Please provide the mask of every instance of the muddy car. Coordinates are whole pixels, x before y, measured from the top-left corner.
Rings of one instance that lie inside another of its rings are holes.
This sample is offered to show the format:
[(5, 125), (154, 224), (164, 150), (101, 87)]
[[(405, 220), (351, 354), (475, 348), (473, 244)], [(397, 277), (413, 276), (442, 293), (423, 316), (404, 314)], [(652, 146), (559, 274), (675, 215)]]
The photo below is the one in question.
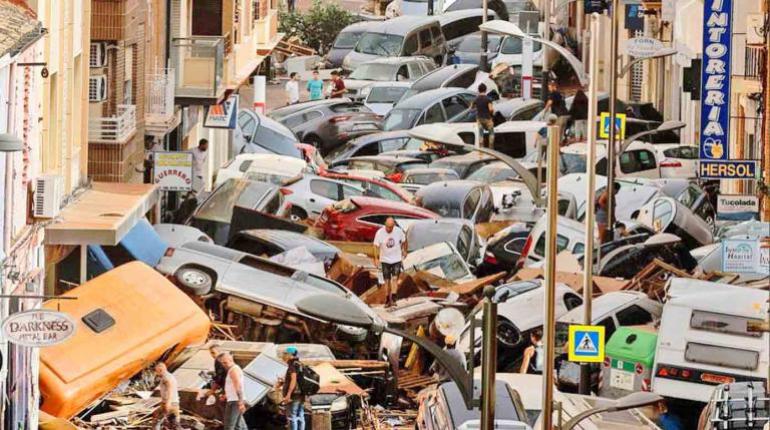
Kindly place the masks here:
[[(203, 301), (205, 307), (222, 321), (238, 326), (247, 339), (255, 341), (318, 342), (322, 343), (331, 339), (361, 341), (367, 338), (366, 330), (338, 325), (324, 324), (300, 312), (295, 305), (296, 301), (308, 295), (321, 293), (338, 295), (348, 300), (376, 321), (381, 321), (370, 307), (340, 284), (325, 278), (288, 267), (263, 258), (217, 245), (200, 242), (189, 242), (178, 248), (169, 250), (155, 269), (163, 274), (173, 278), (182, 289)], [(254, 323), (257, 318), (261, 323)]]
[(685, 244), (677, 236), (666, 233), (658, 233), (639, 243), (631, 243), (619, 246), (614, 249), (602, 249), (603, 258), (600, 263), (598, 271), (600, 276), (627, 279), (631, 279), (650, 263), (656, 259), (673, 266), (690, 272), (697, 266), (697, 261), (693, 258)]
[(444, 217), (459, 218), (467, 219), (475, 224), (489, 221), (494, 211), (494, 205), (491, 189), (485, 184), (473, 181), (457, 180), (451, 181), (435, 182), (419, 190), (416, 194), (416, 200), (420, 206), (436, 213)]
[(436, 220), (419, 220), (410, 223), (406, 230), (408, 253), (436, 243), (447, 242), (452, 243), (465, 261), (470, 265), (475, 267), (479, 264), (486, 245), (476, 231), (473, 223), (467, 220), (451, 218), (443, 218)]
[(693, 248), (713, 243), (713, 229), (706, 221), (694, 213), (686, 206), (680, 202), (670, 197), (659, 197), (652, 200), (640, 209), (636, 217), (637, 221), (646, 225), (656, 231), (670, 233), (680, 237), (688, 247)]
[(444, 279), (460, 283), (476, 279), (472, 273), (470, 268), (456, 248), (450, 242), (440, 242), (414, 251), (408, 254), (403, 261), (403, 266), (405, 271), (424, 271), (432, 274)]

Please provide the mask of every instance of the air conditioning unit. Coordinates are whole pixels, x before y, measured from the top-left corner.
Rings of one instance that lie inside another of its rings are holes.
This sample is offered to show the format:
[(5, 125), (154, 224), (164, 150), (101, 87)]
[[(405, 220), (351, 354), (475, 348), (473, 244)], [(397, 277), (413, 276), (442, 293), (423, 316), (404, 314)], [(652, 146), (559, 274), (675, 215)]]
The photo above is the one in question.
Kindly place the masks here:
[(107, 82), (106, 75), (99, 75), (95, 76), (89, 76), (89, 102), (99, 102), (103, 101), (107, 99)]
[(42, 175), (35, 180), (36, 184), (34, 196), (34, 217), (39, 218), (54, 218), (59, 214), (63, 193), (63, 178), (59, 175)]
[(104, 67), (106, 64), (106, 55), (105, 44), (101, 42), (90, 42), (90, 60), (89, 67), (94, 68)]

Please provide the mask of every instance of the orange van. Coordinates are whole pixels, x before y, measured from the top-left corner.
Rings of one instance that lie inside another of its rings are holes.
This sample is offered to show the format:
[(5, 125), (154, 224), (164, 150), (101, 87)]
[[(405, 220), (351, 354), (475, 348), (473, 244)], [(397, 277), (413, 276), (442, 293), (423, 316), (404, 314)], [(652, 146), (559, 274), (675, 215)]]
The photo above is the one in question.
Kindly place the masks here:
[(70, 418), (129, 378), (160, 359), (168, 361), (188, 346), (203, 344), (206, 340), (210, 329), (210, 321), (206, 314), (187, 296), (158, 272), (141, 262), (131, 262), (113, 269), (66, 293), (77, 300), (46, 301), (43, 308), (58, 309), (76, 320), (76, 331), (71, 338), (60, 344), (40, 349), (40, 390), (43, 401), (41, 409), (55, 417)]

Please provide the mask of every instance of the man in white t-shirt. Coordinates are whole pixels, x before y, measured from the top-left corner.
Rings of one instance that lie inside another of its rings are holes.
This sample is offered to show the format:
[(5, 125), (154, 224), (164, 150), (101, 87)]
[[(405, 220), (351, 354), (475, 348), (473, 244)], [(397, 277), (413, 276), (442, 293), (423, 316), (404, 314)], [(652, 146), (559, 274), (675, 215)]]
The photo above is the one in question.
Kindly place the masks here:
[(287, 104), (291, 105), (299, 102), (299, 75), (295, 72), (291, 72), (289, 81), (286, 83), (285, 88), (287, 95)]
[(386, 287), (387, 299), (386, 306), (392, 306), (394, 303), (393, 296), (395, 288), (393, 284), (397, 284), (399, 276), (403, 268), (402, 261), (407, 253), (407, 241), (403, 230), (396, 226), (393, 218), (389, 217), (386, 221), (384, 227), (380, 228), (377, 232), (374, 239), (375, 251), (375, 265), (380, 267)]

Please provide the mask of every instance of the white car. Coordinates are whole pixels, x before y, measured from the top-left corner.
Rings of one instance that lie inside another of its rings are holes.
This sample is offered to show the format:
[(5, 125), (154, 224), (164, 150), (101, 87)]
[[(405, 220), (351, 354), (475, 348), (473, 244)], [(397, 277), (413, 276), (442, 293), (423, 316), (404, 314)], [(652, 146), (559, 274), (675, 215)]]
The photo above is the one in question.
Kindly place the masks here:
[(685, 178), (689, 179), (697, 177), (697, 173), (699, 156), (699, 150), (698, 146), (677, 144), (655, 144), (659, 164), (661, 171), (661, 177), (666, 178)]
[[(492, 63), (492, 67), (494, 67), (498, 64), (506, 64), (516, 69), (520, 70), (523, 62), (523, 56), (522, 52), (523, 48), (522, 41), (523, 39), (519, 37), (508, 36), (505, 37), (500, 45), (498, 54)], [(533, 67), (542, 67), (543, 59), (543, 52), (542, 45), (538, 42), (533, 42)]]
[(377, 114), (383, 116), (387, 114), (397, 102), (398, 102), (411, 86), (411, 82), (383, 82), (379, 83), (374, 83), (362, 89), (360, 94), (364, 97), (364, 104), (371, 110)]
[(339, 201), (353, 197), (366, 195), (365, 191), (361, 188), (341, 181), (314, 175), (306, 175), (300, 179), (285, 186), (285, 200), (292, 204), (290, 215), (292, 219), (296, 221), (310, 217), (314, 218), (321, 214), (324, 208)]
[(250, 153), (245, 153), (236, 156), (221, 168), (217, 171), (215, 187), (233, 178), (240, 178), (247, 176), (251, 179), (281, 185), (283, 180), (301, 175), (303, 171), (307, 168), (307, 163), (301, 159), (293, 157), (285, 156), (274, 154)]
[[(618, 161), (615, 165), (615, 173), (617, 178), (628, 177), (661, 178), (663, 173), (669, 173), (661, 169), (657, 153), (656, 145), (639, 141), (633, 141), (623, 153), (618, 156)], [(561, 150), (562, 173), (586, 173), (587, 144), (582, 142), (566, 145)], [(596, 173), (605, 176), (607, 172), (606, 141), (601, 141), (596, 143)]]
[(471, 272), (470, 268), (463, 258), (454, 246), (448, 242), (441, 242), (414, 251), (408, 254), (403, 262), (404, 270), (424, 271), (448, 280), (459, 283), (477, 279)]

